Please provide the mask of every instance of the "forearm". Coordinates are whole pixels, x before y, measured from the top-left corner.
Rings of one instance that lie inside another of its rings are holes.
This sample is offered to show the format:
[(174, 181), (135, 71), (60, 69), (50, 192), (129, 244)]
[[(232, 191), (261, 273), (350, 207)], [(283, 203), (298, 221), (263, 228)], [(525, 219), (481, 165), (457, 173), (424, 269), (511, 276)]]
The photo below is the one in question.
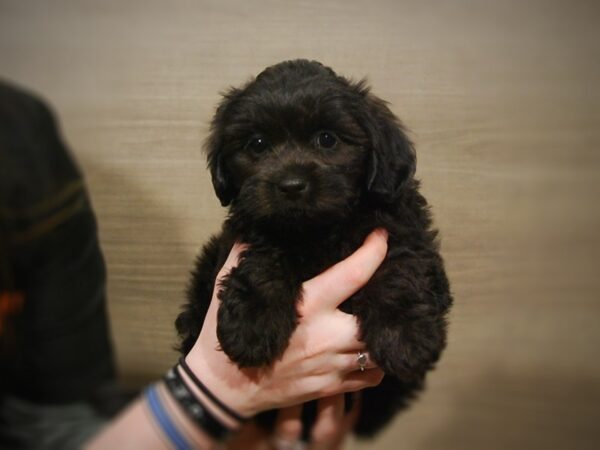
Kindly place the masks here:
[[(175, 441), (182, 440), (188, 443), (175, 448), (189, 448), (214, 449), (230, 432), (237, 432), (245, 421), (261, 411), (295, 405), (320, 397), (355, 391), (380, 384), (384, 373), (370, 360), (366, 371), (360, 371), (356, 359), (357, 352), (365, 351), (365, 345), (358, 340), (358, 332), (355, 318), (338, 310), (339, 305), (363, 286), (385, 258), (387, 233), (380, 231), (371, 234), (362, 247), (345, 260), (303, 284), (303, 301), (299, 308), (300, 321), (283, 356), (269, 367), (240, 369), (220, 350), (216, 332), (218, 301), (216, 288), (200, 334), (186, 358), (189, 367), (178, 365), (164, 377), (166, 382), (157, 383), (87, 444), (87, 449), (165, 449), (173, 447), (173, 427), (177, 430)], [(241, 248), (236, 244), (219, 275), (219, 279), (229, 272), (237, 261)]]
[[(167, 436), (157, 421), (152, 412), (146, 396), (143, 395), (137, 399), (123, 412), (87, 444), (86, 450), (102, 450), (113, 448), (160, 450), (174, 448)], [(168, 417), (191, 448), (209, 450), (217, 448), (218, 442), (192, 421), (175, 401), (167, 390), (163, 382), (157, 384), (157, 392), (163, 408)]]

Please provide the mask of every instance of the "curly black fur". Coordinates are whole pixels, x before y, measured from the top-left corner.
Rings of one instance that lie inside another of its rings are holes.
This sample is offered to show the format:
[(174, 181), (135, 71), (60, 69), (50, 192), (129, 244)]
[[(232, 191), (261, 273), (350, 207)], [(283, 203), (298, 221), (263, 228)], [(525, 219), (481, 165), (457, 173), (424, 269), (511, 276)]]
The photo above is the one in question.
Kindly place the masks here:
[(342, 309), (359, 317), (361, 338), (387, 375), (380, 386), (364, 391), (362, 411), (355, 430), (360, 435), (373, 435), (422, 388), (426, 372), (432, 369), (446, 343), (446, 318), (452, 299), (426, 202), (414, 177), (416, 160), (414, 150), (400, 123), (383, 101), (371, 94), (365, 82), (352, 82), (319, 63), (305, 60), (287, 61), (268, 68), (240, 89), (230, 89), (217, 109), (206, 146), (214, 188), (222, 204), (230, 209), (221, 234), (207, 244), (197, 261), (189, 294), (189, 302), (175, 323), (182, 340), (180, 351), (187, 353), (196, 340), (211, 297), (215, 278), (235, 240), (250, 244), (239, 264), (223, 282), (217, 334), (223, 351), (241, 367), (269, 365), (282, 354), (297, 323), (296, 303), (301, 296), (301, 283), (351, 254), (376, 226), (389, 230), (388, 256), (367, 285), (343, 304)]

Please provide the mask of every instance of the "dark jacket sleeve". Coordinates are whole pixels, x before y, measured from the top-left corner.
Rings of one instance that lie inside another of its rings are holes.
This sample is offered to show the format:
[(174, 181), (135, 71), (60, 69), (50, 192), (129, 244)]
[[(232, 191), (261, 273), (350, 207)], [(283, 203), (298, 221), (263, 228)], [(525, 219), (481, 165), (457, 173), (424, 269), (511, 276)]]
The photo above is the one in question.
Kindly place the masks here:
[(62, 140), (53, 114), (43, 101), (20, 89), (0, 81), (0, 299), (0, 396), (9, 393), (37, 402), (67, 402), (84, 399), (100, 384), (114, 378), (114, 362), (107, 317), (105, 291), (106, 271), (98, 239), (96, 221), (80, 171)]

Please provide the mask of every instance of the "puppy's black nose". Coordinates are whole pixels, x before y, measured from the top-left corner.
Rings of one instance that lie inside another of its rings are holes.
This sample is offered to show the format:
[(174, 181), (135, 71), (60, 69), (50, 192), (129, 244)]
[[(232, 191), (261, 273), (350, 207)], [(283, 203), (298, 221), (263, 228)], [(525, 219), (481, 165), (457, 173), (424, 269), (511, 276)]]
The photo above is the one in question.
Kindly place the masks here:
[(280, 181), (278, 186), (281, 192), (282, 192), (291, 198), (298, 198), (306, 192), (308, 183), (305, 179), (298, 177), (290, 177), (284, 179)]

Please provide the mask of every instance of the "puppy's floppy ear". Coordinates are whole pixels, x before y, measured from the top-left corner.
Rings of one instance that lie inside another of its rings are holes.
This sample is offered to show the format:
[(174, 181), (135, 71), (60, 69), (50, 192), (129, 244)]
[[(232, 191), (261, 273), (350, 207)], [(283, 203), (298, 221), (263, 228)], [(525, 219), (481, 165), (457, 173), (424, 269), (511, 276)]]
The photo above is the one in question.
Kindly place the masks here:
[(392, 202), (398, 195), (406, 184), (413, 178), (416, 167), (416, 157), (413, 145), (406, 135), (402, 125), (398, 119), (390, 110), (385, 102), (370, 93), (365, 88), (364, 92), (367, 105), (367, 114), (363, 123), (369, 135), (371, 152), (368, 164), (367, 177), (367, 191), (377, 199), (387, 203)]
[(224, 152), (225, 139), (224, 132), (228, 115), (240, 96), (241, 90), (233, 88), (223, 95), (223, 99), (218, 107), (214, 117), (211, 122), (210, 133), (205, 143), (205, 149), (207, 153), (208, 166), (211, 173), (213, 186), (216, 194), (220, 201), (222, 206), (228, 206), (237, 194), (237, 190), (229, 173), (226, 164)]
[(211, 172), (213, 187), (217, 196), (220, 201), (222, 206), (228, 206), (234, 198), (236, 194), (231, 183), (231, 180), (223, 163), (221, 152), (215, 152), (213, 156), (209, 160), (209, 167)]

